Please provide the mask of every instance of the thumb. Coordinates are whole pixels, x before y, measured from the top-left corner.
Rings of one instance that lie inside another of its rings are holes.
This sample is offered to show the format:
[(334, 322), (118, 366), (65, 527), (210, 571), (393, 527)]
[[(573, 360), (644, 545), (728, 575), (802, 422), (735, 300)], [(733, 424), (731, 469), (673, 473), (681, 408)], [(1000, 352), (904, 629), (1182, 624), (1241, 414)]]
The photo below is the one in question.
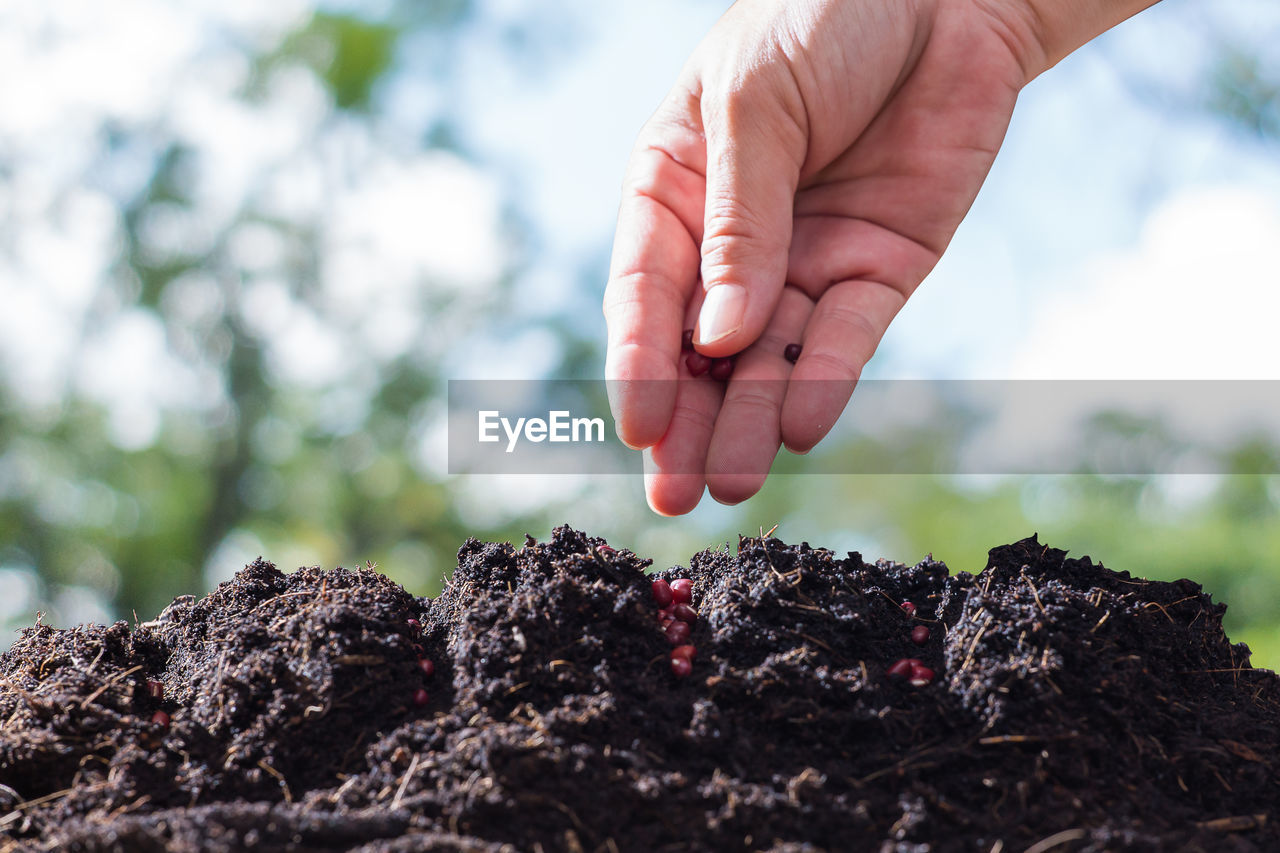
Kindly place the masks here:
[(780, 102), (753, 104), (747, 93), (731, 96), (728, 104), (716, 109), (704, 99), (703, 118), (707, 142), (706, 194), (701, 269), (705, 295), (694, 337), (700, 351), (715, 357), (733, 354), (749, 346), (763, 332), (778, 303), (786, 278), (796, 187), (805, 149), (805, 135)]

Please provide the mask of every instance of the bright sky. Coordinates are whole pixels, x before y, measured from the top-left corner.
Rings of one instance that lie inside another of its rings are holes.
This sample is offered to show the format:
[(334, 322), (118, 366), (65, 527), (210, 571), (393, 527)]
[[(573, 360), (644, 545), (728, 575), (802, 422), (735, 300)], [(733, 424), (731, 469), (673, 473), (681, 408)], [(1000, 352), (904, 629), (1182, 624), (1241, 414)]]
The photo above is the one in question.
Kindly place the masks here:
[(1280, 194), (1240, 182), (1182, 185), (1149, 213), (1134, 244), (1079, 260), (1067, 275), (1079, 283), (1075, 289), (1057, 286), (1035, 306), (1011, 364), (1011, 378), (1062, 377), (1108, 379), (1280, 379), (1276, 319), (1280, 314)]

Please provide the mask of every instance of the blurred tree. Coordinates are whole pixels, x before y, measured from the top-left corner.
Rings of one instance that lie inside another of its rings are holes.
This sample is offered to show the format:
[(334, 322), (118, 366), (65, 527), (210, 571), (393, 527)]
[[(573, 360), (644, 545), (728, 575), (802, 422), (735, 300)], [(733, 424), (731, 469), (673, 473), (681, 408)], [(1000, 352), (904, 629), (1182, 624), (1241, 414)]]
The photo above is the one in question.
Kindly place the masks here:
[[(546, 523), (517, 510), (489, 528), (458, 515), (446, 477), (424, 458), (423, 443), (439, 424), (445, 358), (470, 334), (508, 314), (504, 294), (518, 256), (485, 257), (476, 281), (456, 281), (409, 256), (403, 265), (352, 267), (362, 256), (359, 206), (372, 178), (394, 198), (396, 175), (418, 183), (406, 191), (438, 195), (428, 202), (441, 209), (470, 201), (441, 194), (468, 190), (466, 165), (452, 144), (445, 160), (429, 160), (432, 140), (455, 140), (446, 107), (416, 115), (420, 136), (392, 127), (379, 91), (393, 75), (404, 39), (435, 45), (447, 67), (451, 39), (472, 9), (466, 0), (388, 6), (378, 18), (324, 11), (311, 13), (264, 51), (240, 44), (250, 70), (224, 114), (245, 117), (252, 135), (290, 124), (297, 141), (250, 163), (254, 174), (228, 199), (216, 149), (193, 143), (164, 110), (139, 120), (109, 119), (86, 182), (98, 175), (130, 176), (109, 186), (120, 207), (121, 252), (85, 320), (86, 337), (131, 311), (162, 327), (169, 357), (215, 378), (213, 398), (191, 406), (163, 406), (158, 427), (135, 446), (120, 443), (111, 406), (71, 389), (57, 408), (33, 407), (0, 389), (0, 536), (5, 544), (0, 569), (37, 568), (44, 587), (35, 600), (73, 606), (90, 589), (115, 613), (153, 614), (176, 594), (203, 588), (207, 571), (219, 574), (256, 551), (306, 555), (326, 564), (365, 559), (395, 563), (401, 579), (421, 592), (438, 587), (467, 535), (512, 538)], [(494, 231), (478, 245), (519, 246), (517, 219), (498, 210), (496, 219), (466, 223)], [(328, 347), (340, 361), (327, 377), (298, 376), (281, 362), (308, 359), (308, 346), (322, 363)], [(299, 71), (318, 83), (322, 101), (316, 116), (290, 102), (300, 90)], [(304, 183), (305, 203), (282, 211), (281, 184)], [(382, 335), (388, 318), (402, 323), (391, 346)], [(423, 162), (439, 167), (425, 179), (413, 170)], [(445, 91), (452, 83), (443, 73), (428, 82)], [(284, 343), (289, 325), (302, 326), (301, 336)], [(25, 164), (17, 162), (0, 179), (20, 174)], [(344, 285), (365, 292), (353, 298), (339, 292)], [(30, 612), (8, 614), (17, 623), (30, 620)]]
[(1273, 142), (1280, 139), (1280, 70), (1268, 67), (1258, 53), (1226, 45), (1216, 62), (1209, 84), (1209, 90), (1205, 105), (1209, 111), (1226, 119), (1235, 126), (1247, 129)]
[(1260, 142), (1271, 145), (1280, 140), (1280, 66), (1274, 46), (1280, 34), (1280, 27), (1265, 0), (1240, 0), (1212, 8), (1187, 4), (1175, 9), (1167, 2), (1158, 16), (1145, 15), (1142, 36), (1160, 49), (1108, 54), (1113, 66), (1144, 103), (1156, 105), (1167, 114), (1195, 118), (1209, 117), (1232, 131), (1256, 136)]
[(325, 84), (332, 96), (334, 104), (339, 110), (366, 110), (370, 108), (374, 87), (391, 66), (401, 28), (388, 23), (366, 20), (353, 15), (315, 12), (308, 23), (285, 39), (277, 50), (264, 57), (261, 66), (265, 72), (278, 64), (289, 65), (300, 62), (310, 68)]

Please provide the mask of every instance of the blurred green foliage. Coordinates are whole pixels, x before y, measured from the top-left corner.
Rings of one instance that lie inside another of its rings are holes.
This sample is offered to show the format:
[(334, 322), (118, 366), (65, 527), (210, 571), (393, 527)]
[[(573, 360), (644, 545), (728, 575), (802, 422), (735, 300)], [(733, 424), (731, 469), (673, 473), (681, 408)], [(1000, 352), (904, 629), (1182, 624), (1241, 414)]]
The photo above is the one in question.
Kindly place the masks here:
[[(520, 484), (462, 483), (421, 464), (423, 433), (439, 415), (449, 342), (462, 341), (478, 327), (509, 328), (522, 322), (507, 300), (509, 269), (486, 297), (466, 298), (423, 282), (421, 336), (438, 340), (385, 361), (370, 356), (360, 340), (349, 340), (345, 355), (355, 366), (337, 387), (282, 382), (268, 364), (269, 337), (255, 320), (245, 285), (252, 277), (228, 246), (233, 231), (248, 224), (269, 228), (288, 249), (282, 275), (292, 299), (319, 310), (316, 284), (324, 234), (310, 222), (282, 217), (251, 194), (202, 244), (158, 253), (145, 227), (156, 215), (200, 210), (193, 177), (204, 167), (197, 152), (149, 126), (113, 128), (108, 158), (136, 150), (140, 139), (154, 152), (147, 177), (120, 204), (125, 238), (103, 310), (141, 309), (163, 324), (171, 346), (219, 375), (227, 403), (206, 412), (166, 411), (154, 440), (139, 449), (123, 449), (112, 442), (108, 412), (73, 393), (58, 407), (26, 407), (0, 386), (0, 571), (36, 570), (40, 585), (31, 598), (56, 603), (66, 591), (87, 590), (117, 615), (148, 618), (178, 594), (205, 591), (211, 558), (229, 543), (257, 543), (277, 561), (298, 553), (326, 565), (374, 562), (419, 594), (436, 592), (466, 537), (516, 540), (567, 520), (663, 563), (682, 561), (695, 551), (779, 523), (778, 535), (912, 562), (930, 551), (956, 569), (980, 570), (987, 549), (1039, 531), (1041, 540), (1153, 578), (1193, 577), (1230, 605), (1229, 631), (1254, 646), (1256, 663), (1280, 663), (1280, 508), (1280, 482), (1248, 473), (1215, 479), (1189, 501), (1177, 497), (1183, 478), (1115, 478), (1089, 472), (1068, 476), (984, 480), (939, 476), (820, 476), (812, 471), (849, 469), (879, 449), (853, 439), (825, 446), (805, 463), (784, 456), (763, 494), (742, 507), (702, 513), (694, 520), (660, 520), (647, 513), (638, 481), (619, 479), (571, 486), (558, 496), (513, 507), (483, 496), (484, 489), (521, 490)], [(469, 17), (469, 3), (454, 1), (390, 7), (383, 18), (317, 11), (270, 50), (256, 57), (245, 101), (259, 99), (275, 73), (304, 69), (324, 86), (334, 121), (379, 122), (379, 86), (393, 73), (406, 36), (429, 31), (440, 46)], [(1275, 87), (1247, 57), (1225, 56), (1217, 82), (1220, 113), (1262, 131), (1274, 130)], [(574, 318), (550, 317), (543, 322), (561, 344), (559, 376), (595, 376), (601, 341)], [(1094, 423), (1088, 445), (1176, 452), (1152, 425), (1103, 415)], [(207, 273), (217, 296), (215, 315), (195, 325), (169, 308), (191, 273)], [(958, 410), (912, 444), (919, 465), (943, 464), (969, 422)], [(1231, 471), (1274, 469), (1280, 449), (1254, 440), (1232, 450)], [(423, 144), (453, 149), (459, 144), (443, 114)], [(583, 270), (584, 304), (596, 305), (599, 263)], [(512, 216), (506, 242), (520, 246), (518, 216)], [(27, 612), (11, 614), (8, 628), (31, 621)]]
[(324, 81), (336, 107), (343, 110), (361, 110), (370, 108), (373, 88), (391, 66), (400, 29), (397, 25), (367, 20), (348, 14), (315, 12), (307, 24), (286, 38), (277, 50), (265, 57), (263, 64), (266, 70), (277, 64), (303, 63)]
[(1211, 112), (1228, 120), (1237, 127), (1241, 127), (1273, 141), (1280, 138), (1280, 82), (1265, 66), (1263, 58), (1253, 53), (1226, 46), (1222, 51), (1212, 75), (1206, 106)]

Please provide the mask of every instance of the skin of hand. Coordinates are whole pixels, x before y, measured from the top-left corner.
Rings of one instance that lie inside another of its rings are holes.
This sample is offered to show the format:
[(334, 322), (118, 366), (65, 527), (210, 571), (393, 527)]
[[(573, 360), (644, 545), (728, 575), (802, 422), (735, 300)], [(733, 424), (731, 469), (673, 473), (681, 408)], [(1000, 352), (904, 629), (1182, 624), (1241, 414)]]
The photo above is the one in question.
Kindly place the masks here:
[[(697, 48), (669, 94), (641, 132), (627, 169), (604, 307), (609, 333), (606, 376), (620, 439), (645, 451), (645, 491), (651, 508), (667, 516), (690, 511), (707, 488), (718, 502), (738, 503), (759, 491), (780, 446), (806, 453), (833, 427), (888, 325), (945, 249), (993, 164), (1021, 87), (1076, 47), (1155, 0), (738, 0)], [(712, 358), (738, 354), (729, 383), (690, 378), (681, 349), (682, 331), (693, 327), (696, 350)], [(782, 354), (792, 341), (804, 346), (794, 366)]]

